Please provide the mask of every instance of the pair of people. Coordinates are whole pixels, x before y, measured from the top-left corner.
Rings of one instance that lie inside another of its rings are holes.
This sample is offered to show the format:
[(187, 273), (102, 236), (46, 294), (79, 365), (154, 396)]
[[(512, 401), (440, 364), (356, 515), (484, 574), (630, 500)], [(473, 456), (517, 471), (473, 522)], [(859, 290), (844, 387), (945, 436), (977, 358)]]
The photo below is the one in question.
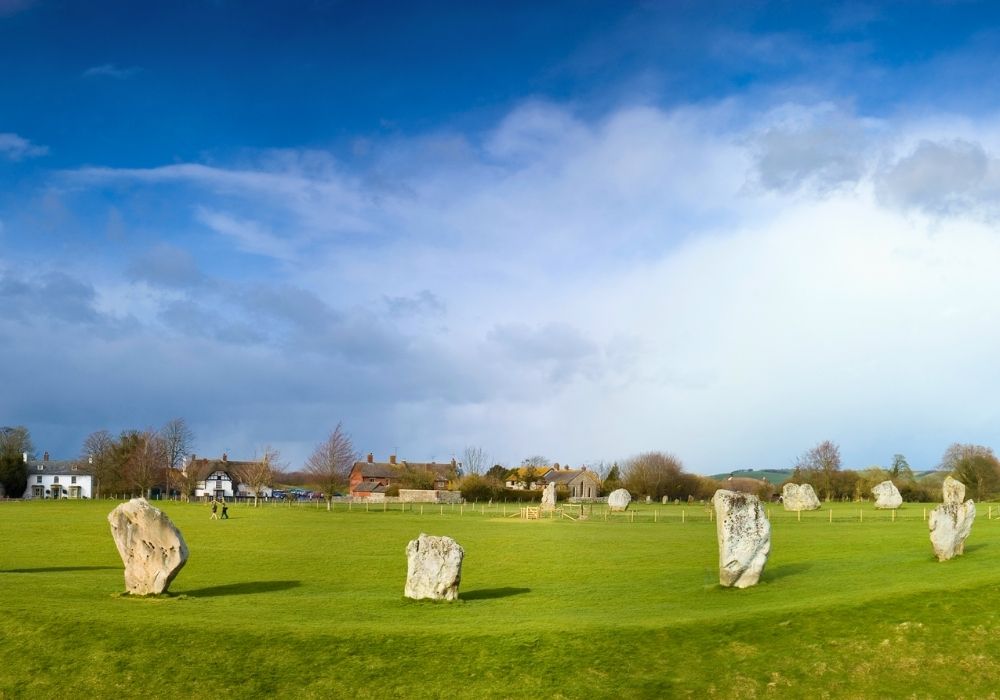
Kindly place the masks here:
[[(218, 512), (218, 501), (213, 499), (212, 503), (210, 519), (219, 519)], [(222, 504), (221, 519), (229, 519), (228, 512), (228, 505), (223, 500)]]

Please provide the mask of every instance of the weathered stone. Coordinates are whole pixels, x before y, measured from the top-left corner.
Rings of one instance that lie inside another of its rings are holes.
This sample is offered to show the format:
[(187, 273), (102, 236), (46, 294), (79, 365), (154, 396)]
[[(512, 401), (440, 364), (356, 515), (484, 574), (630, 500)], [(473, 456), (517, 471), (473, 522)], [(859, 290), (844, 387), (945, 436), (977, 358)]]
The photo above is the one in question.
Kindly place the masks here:
[(442, 536), (432, 536), (421, 533), (418, 538), (410, 542), (406, 548), (407, 560), (407, 578), (404, 591), (405, 597), (417, 600), (425, 599), (453, 601), (458, 599), (464, 551), (453, 538)]
[(543, 490), (541, 504), (542, 510), (551, 511), (555, 509), (556, 505), (556, 483), (547, 483)]
[(802, 484), (786, 483), (782, 490), (782, 500), (784, 509), (788, 511), (816, 510), (822, 506), (813, 488), (810, 484)]
[(631, 501), (630, 493), (627, 489), (621, 488), (612, 492), (608, 497), (608, 506), (612, 512), (626, 511)]
[(872, 488), (872, 494), (876, 497), (875, 508), (880, 509), (898, 509), (902, 502), (902, 498), (896, 486), (890, 481), (886, 480)]
[(127, 593), (134, 595), (160, 594), (167, 591), (169, 585), (188, 559), (188, 549), (180, 532), (163, 512), (152, 506), (144, 498), (137, 498), (117, 506), (108, 516), (112, 534), (125, 567), (124, 575)]
[(944, 479), (942, 487), (943, 495), (943, 503), (946, 505), (957, 505), (963, 502), (966, 490), (966, 486), (961, 482), (949, 476)]
[(770, 549), (770, 524), (758, 498), (750, 494), (720, 489), (714, 494), (713, 501), (717, 523), (717, 534), (719, 550), (719, 573), (721, 585), (740, 588), (748, 587), (756, 584), (766, 564)]
[(930, 532), (930, 538), (934, 552), (939, 561), (944, 561), (963, 554), (965, 541), (970, 533), (976, 513), (974, 501), (970, 499), (964, 503), (946, 503), (939, 506), (932, 511), (928, 520)]

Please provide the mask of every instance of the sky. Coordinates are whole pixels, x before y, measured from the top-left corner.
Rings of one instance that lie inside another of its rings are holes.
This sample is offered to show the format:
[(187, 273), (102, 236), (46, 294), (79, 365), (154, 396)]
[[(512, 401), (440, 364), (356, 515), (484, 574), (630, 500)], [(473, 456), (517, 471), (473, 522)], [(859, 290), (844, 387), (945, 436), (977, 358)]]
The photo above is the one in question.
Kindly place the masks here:
[(0, 0), (0, 425), (27, 425), (38, 451), (72, 459), (92, 431), (155, 427), (182, 416), (195, 433), (194, 452), (244, 460), (275, 446), (294, 470), (340, 422), (360, 454), (444, 462), (475, 446), (503, 465), (537, 455), (569, 465), (610, 463), (650, 449), (673, 453), (696, 474), (788, 466), (821, 440), (837, 442), (846, 468), (886, 465), (900, 452), (916, 470), (933, 468), (953, 441), (1000, 447), (1000, 119), (1000, 4), (985, 2), (429, 2), (92, 2)]

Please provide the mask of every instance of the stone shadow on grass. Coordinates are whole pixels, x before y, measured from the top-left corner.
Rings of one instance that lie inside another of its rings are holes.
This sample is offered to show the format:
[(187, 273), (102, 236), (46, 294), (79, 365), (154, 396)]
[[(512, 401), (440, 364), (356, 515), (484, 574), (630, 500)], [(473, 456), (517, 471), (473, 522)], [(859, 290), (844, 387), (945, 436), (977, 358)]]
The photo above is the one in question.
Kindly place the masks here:
[(57, 566), (29, 568), (0, 570), (0, 573), (20, 573), (24, 574), (39, 573), (49, 573), (72, 572), (88, 571), (107, 570), (122, 570), (123, 566), (117, 566)]
[(793, 576), (807, 572), (813, 567), (813, 563), (800, 562), (765, 568), (760, 580), (768, 582), (781, 579), (789, 576)]
[(504, 598), (531, 592), (531, 588), (505, 587), (500, 588), (480, 589), (460, 593), (459, 598), (466, 601), (475, 600), (487, 600)]
[(974, 552), (989, 546), (987, 543), (976, 543), (974, 544), (969, 544), (964, 547), (964, 553)]
[(176, 592), (176, 595), (181, 595), (198, 598), (205, 597), (214, 597), (232, 595), (242, 595), (275, 592), (296, 588), (302, 585), (301, 581), (295, 580), (277, 580), (273, 581), (252, 581), (228, 584)]

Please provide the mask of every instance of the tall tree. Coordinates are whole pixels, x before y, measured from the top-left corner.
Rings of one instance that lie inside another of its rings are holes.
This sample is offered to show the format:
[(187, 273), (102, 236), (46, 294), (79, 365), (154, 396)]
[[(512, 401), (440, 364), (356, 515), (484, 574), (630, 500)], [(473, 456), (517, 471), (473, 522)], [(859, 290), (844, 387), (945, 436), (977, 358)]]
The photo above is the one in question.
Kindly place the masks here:
[(358, 457), (354, 449), (351, 437), (342, 429), (342, 424), (338, 423), (326, 440), (318, 445), (305, 464), (306, 470), (318, 483), (322, 489), (327, 502), (327, 509), (331, 510), (333, 493), (347, 483), (351, 469)]
[(123, 474), (127, 483), (132, 490), (149, 499), (153, 487), (162, 475), (167, 459), (166, 445), (157, 431), (148, 429), (143, 431), (131, 430), (123, 432), (116, 447)]
[(19, 498), (23, 495), (27, 488), (28, 469), (24, 457), (26, 453), (29, 459), (34, 457), (34, 449), (28, 429), (24, 426), (0, 427), (0, 485), (7, 497)]
[(250, 488), (254, 497), (254, 505), (256, 508), (265, 488), (273, 485), (277, 473), (283, 471), (284, 467), (280, 460), (280, 454), (277, 449), (266, 445), (260, 458), (248, 463), (239, 471), (238, 478)]
[(476, 446), (466, 446), (463, 451), (462, 465), (464, 475), (479, 475), (483, 473), (490, 460), (489, 456), (485, 452), (482, 447)]
[(622, 469), (625, 487), (633, 494), (649, 496), (656, 499), (666, 496), (677, 498), (685, 497), (695, 492), (697, 485), (696, 478), (684, 472), (682, 463), (672, 454), (655, 451), (640, 454), (625, 461)]
[(85, 438), (81, 452), (80, 461), (87, 465), (94, 479), (94, 497), (98, 499), (101, 495), (124, 489), (121, 476), (115, 456), (115, 442), (108, 430), (100, 430), (92, 433)]
[(170, 472), (182, 466), (184, 457), (190, 452), (194, 439), (194, 434), (187, 425), (183, 418), (174, 418), (166, 423), (160, 431), (160, 435), (165, 444), (166, 458), (166, 466), (164, 470), (164, 482), (168, 498), (170, 493)]
[(834, 474), (841, 469), (841, 460), (838, 446), (831, 441), (827, 440), (818, 444), (800, 457), (796, 465), (796, 470), (813, 472), (813, 480), (818, 485), (828, 501), (832, 499), (834, 494)]

